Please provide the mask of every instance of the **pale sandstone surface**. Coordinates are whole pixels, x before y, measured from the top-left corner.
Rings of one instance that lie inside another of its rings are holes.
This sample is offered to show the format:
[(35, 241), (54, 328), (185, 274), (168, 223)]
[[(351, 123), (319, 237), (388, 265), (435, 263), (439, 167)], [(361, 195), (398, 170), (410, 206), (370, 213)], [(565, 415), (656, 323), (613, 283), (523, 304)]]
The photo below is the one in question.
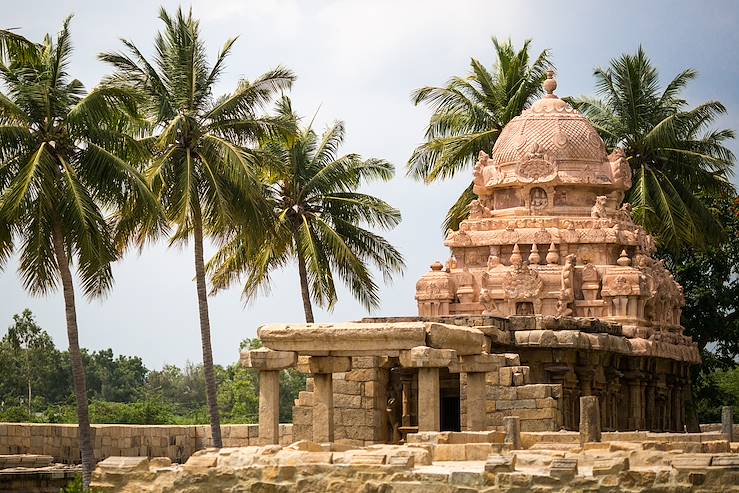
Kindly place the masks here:
[(538, 449), (510, 450), (498, 442), (449, 443), (478, 438), (473, 433), (458, 437), (444, 433), (426, 437), (431, 440), (402, 446), (380, 445), (350, 450), (335, 445), (300, 442), (288, 447), (272, 446), (204, 450), (196, 453), (183, 465), (172, 465), (166, 460), (139, 458), (110, 458), (99, 464), (93, 478), (93, 486), (107, 492), (145, 493), (236, 491), (285, 492), (447, 492), (599, 491), (726, 492), (739, 491), (739, 453), (728, 451), (728, 442), (724, 442), (723, 450), (687, 454), (682, 449), (658, 450), (633, 441), (617, 441), (560, 447), (555, 443), (540, 443)]

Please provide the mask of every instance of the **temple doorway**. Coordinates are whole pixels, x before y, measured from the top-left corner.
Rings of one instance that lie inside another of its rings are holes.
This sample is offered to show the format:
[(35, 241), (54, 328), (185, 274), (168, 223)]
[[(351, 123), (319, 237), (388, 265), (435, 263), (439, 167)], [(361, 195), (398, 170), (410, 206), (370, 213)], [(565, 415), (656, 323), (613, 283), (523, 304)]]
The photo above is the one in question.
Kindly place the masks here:
[(460, 383), (459, 373), (452, 373), (446, 368), (441, 368), (439, 376), (440, 382), (440, 431), (461, 431)]

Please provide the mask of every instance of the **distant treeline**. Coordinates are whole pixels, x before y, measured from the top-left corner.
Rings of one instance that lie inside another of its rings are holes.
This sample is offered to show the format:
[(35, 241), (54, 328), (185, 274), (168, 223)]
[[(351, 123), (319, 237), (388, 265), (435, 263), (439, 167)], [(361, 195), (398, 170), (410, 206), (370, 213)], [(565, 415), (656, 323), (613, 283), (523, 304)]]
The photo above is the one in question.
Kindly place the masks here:
[[(114, 355), (112, 349), (82, 352), (87, 383), (92, 423), (138, 424), (205, 424), (209, 422), (206, 400), (205, 382), (202, 365), (187, 363), (183, 368), (167, 364), (160, 370), (149, 370), (138, 356)], [(38, 326), (29, 310), (24, 310), (23, 314), (14, 316), (13, 323), (0, 341), (0, 367), (4, 375), (0, 379), (0, 421), (73, 423), (77, 421), (73, 386), (68, 352), (58, 349), (46, 331)], [(237, 362), (226, 367), (216, 365), (216, 377), (218, 381), (218, 405), (224, 421), (230, 423), (256, 423), (258, 415), (258, 376), (255, 371), (243, 368)], [(292, 418), (292, 402), (305, 385), (305, 376), (295, 371), (282, 371), (281, 386), (281, 422), (289, 422)], [(242, 346), (259, 347), (259, 340), (242, 341)]]

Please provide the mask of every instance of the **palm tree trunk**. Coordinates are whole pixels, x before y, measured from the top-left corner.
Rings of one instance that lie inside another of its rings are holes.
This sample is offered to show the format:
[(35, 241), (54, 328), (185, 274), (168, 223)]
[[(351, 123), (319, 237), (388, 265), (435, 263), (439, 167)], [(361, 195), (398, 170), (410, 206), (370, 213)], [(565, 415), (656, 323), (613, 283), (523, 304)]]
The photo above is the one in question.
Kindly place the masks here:
[(193, 209), (195, 266), (201, 335), (201, 340), (206, 388), (207, 401), (210, 417), (213, 446), (217, 448), (223, 448), (221, 433), (219, 412), (217, 402), (217, 386), (214, 371), (211, 340), (205, 272), (203, 253), (203, 235), (202, 218), (199, 206)]
[(69, 353), (72, 370), (77, 408), (79, 442), (82, 464), (83, 484), (85, 489), (89, 488), (94, 463), (86, 386), (86, 381), (79, 344), (74, 290), (72, 277), (69, 265), (69, 261), (64, 247), (63, 232), (59, 219), (54, 219), (52, 229), (52, 241), (57, 262), (61, 277), (65, 304), (67, 330), (69, 345)]
[(302, 297), (305, 315), (306, 323), (314, 323), (314, 318), (311, 301), (306, 268), (304, 256), (297, 246), (296, 246), (298, 262), (299, 276), (300, 280)]

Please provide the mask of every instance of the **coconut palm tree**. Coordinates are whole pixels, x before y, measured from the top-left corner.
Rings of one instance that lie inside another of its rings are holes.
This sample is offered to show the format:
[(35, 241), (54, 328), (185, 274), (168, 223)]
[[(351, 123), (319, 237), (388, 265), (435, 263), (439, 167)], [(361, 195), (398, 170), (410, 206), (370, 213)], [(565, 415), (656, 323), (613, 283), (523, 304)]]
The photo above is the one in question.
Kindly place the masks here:
[[(272, 100), (275, 94), (290, 87), (295, 76), (288, 70), (279, 67), (251, 82), (243, 80), (233, 92), (218, 98), (213, 97), (213, 89), (223, 72), (225, 61), (235, 41), (231, 39), (226, 42), (212, 67), (207, 61), (204, 44), (199, 33), (199, 22), (180, 8), (173, 17), (163, 8), (158, 15), (165, 27), (155, 38), (155, 55), (152, 61), (147, 60), (132, 42), (124, 40), (125, 52), (102, 53), (98, 57), (116, 69), (109, 81), (129, 94), (142, 97), (153, 135), (142, 140), (152, 152), (152, 165), (145, 173), (159, 199), (169, 223), (175, 227), (171, 245), (193, 238), (196, 281), (204, 368), (213, 444), (222, 447), (216, 385), (212, 358), (211, 339), (203, 250), (204, 238), (240, 222), (247, 222), (256, 235), (259, 231), (259, 205), (262, 190), (252, 169), (258, 158), (246, 148), (258, 138), (286, 128), (280, 119), (259, 116), (258, 111)], [(134, 231), (130, 221), (123, 230)]]
[(713, 129), (714, 120), (727, 111), (719, 101), (710, 101), (691, 108), (680, 92), (698, 73), (687, 68), (661, 89), (657, 70), (641, 47), (633, 55), (625, 54), (611, 61), (608, 68), (595, 68), (596, 90), (601, 99), (582, 97), (570, 101), (594, 124), (609, 148), (619, 147), (624, 150), (634, 175), (634, 183), (626, 198), (632, 206), (635, 220), (656, 236), (663, 248), (676, 249), (683, 245), (700, 246), (721, 237), (721, 226), (701, 199), (701, 195), (723, 191), (731, 194), (732, 186), (728, 180), (735, 158), (725, 144), (736, 135), (730, 129)]
[[(347, 285), (354, 296), (369, 310), (379, 305), (378, 287), (367, 265), (374, 265), (387, 280), (404, 268), (402, 256), (387, 240), (363, 227), (393, 228), (401, 221), (400, 212), (379, 198), (356, 191), (361, 184), (374, 180), (389, 181), (394, 173), (393, 165), (381, 159), (364, 159), (356, 154), (337, 154), (345, 136), (344, 123), (336, 122), (320, 136), (309, 126), (291, 135), (281, 135), (263, 142), (261, 149), (268, 156), (263, 173), (273, 211), (273, 222), (263, 243), (254, 243), (249, 229), (240, 230), (229, 236), (208, 266), (216, 289), (227, 287), (243, 274), (246, 278), (243, 293), (246, 299), (253, 297), (261, 287), (268, 290), (271, 272), (297, 260), (299, 277), (306, 322), (314, 322), (312, 300), (321, 306), (333, 307), (337, 300), (334, 273)], [(279, 105), (279, 114), (299, 126), (289, 99), (284, 97)]]
[[(471, 168), (480, 150), (490, 151), (503, 127), (543, 94), (542, 83), (551, 64), (548, 50), (543, 51), (533, 60), (529, 52), (531, 40), (526, 40), (518, 51), (509, 40), (502, 42), (492, 37), (497, 61), (490, 72), (480, 61), (471, 58), (470, 71), (465, 77), (454, 76), (444, 87), (423, 87), (413, 92), (412, 99), (415, 105), (427, 103), (433, 110), (425, 135), (426, 142), (415, 149), (407, 165), (407, 174), (428, 183), (453, 177), (459, 172)], [(475, 198), (471, 180), (469, 185), (450, 209), (444, 222), (444, 230), (458, 228), (459, 222), (468, 216), (470, 202)]]
[(40, 44), (25, 42), (14, 34), (11, 43), (0, 42), (0, 79), (4, 88), (0, 95), (0, 268), (17, 247), (20, 257), (19, 272), (25, 288), (34, 295), (44, 295), (57, 288), (61, 282), (65, 304), (69, 350), (76, 400), (84, 484), (88, 486), (94, 463), (92, 449), (85, 378), (79, 344), (74, 283), (70, 265), (75, 263), (81, 291), (89, 298), (103, 295), (112, 287), (111, 263), (120, 257), (115, 247), (113, 226), (105, 215), (126, 203), (137, 203), (136, 214), (156, 216), (157, 205), (155, 198), (148, 189), (145, 178), (130, 164), (145, 156), (145, 150), (121, 131), (129, 114), (135, 114), (135, 102), (117, 89), (102, 85), (87, 93), (79, 80), (71, 78), (67, 71), (72, 50), (68, 17), (55, 40), (48, 34)]

